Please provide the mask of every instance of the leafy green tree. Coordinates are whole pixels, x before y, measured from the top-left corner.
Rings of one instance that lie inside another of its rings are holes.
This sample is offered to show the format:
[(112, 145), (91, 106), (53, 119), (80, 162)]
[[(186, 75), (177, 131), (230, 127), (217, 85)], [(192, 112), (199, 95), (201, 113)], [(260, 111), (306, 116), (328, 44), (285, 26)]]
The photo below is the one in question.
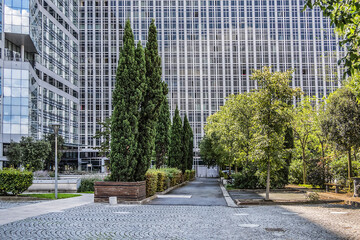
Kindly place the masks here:
[(50, 143), (44, 140), (35, 141), (32, 137), (22, 137), (20, 142), (16, 143), (12, 142), (9, 148), (8, 155), (11, 165), (12, 163), (18, 167), (21, 166), (28, 170), (35, 171), (43, 169), (45, 159), (49, 156), (51, 149)]
[(183, 172), (184, 174), (185, 170), (187, 170), (192, 168), (192, 164), (193, 154), (192, 144), (191, 143), (193, 138), (192, 134), (193, 135), (191, 127), (187, 118), (186, 113), (184, 119), (183, 124), (183, 129), (182, 134), (183, 134), (182, 138), (183, 156), (181, 167), (181, 169)]
[(183, 134), (182, 132), (183, 130), (181, 117), (180, 117), (178, 108), (176, 105), (176, 108), (171, 127), (170, 136), (169, 160), (169, 164), (167, 164), (171, 167), (181, 168), (181, 164), (183, 156), (183, 152), (182, 145)]
[(255, 103), (258, 110), (256, 113), (254, 124), (257, 130), (254, 139), (254, 156), (259, 162), (261, 167), (267, 168), (266, 185), (266, 200), (269, 200), (270, 184), (270, 177), (272, 167), (284, 165), (282, 156), (284, 152), (284, 139), (285, 131), (291, 120), (291, 113), (292, 107), (289, 103), (296, 94), (297, 90), (290, 87), (289, 82), (292, 75), (292, 71), (272, 73), (268, 67), (264, 67), (262, 70), (254, 70), (251, 79), (256, 81), (259, 87), (256, 94)]
[(346, 69), (345, 74), (352, 75), (357, 71), (358, 73), (360, 70), (360, 56), (359, 52), (360, 44), (360, 2), (357, 0), (307, 0), (306, 2), (305, 9), (308, 8), (320, 7), (323, 12), (323, 14), (331, 19), (331, 23), (336, 27), (336, 32), (343, 36), (343, 40), (339, 42), (341, 47), (345, 47), (347, 51), (345, 56), (342, 60)]
[(315, 137), (314, 135), (317, 129), (316, 128), (315, 119), (317, 114), (316, 109), (312, 106), (315, 104), (310, 98), (306, 97), (305, 99), (298, 104), (294, 111), (294, 117), (292, 123), (295, 138), (298, 142), (301, 149), (302, 154), (303, 168), (303, 183), (306, 184), (306, 170), (307, 160), (306, 151), (310, 142)]
[[(116, 83), (113, 92), (113, 110), (111, 122), (111, 134), (110, 169), (111, 171), (110, 180), (115, 181), (125, 181), (129, 182), (138, 180), (135, 172), (138, 164), (138, 160), (139, 152), (137, 143), (139, 134), (138, 129), (141, 104), (143, 101), (143, 93), (146, 89), (146, 83), (141, 75), (145, 71), (139, 69), (138, 62), (135, 55), (135, 48), (134, 37), (129, 20), (127, 20), (125, 27), (123, 39), (123, 46), (120, 51), (120, 56), (116, 76)], [(142, 52), (140, 49), (137, 53)]]
[(353, 147), (357, 146), (360, 140), (360, 105), (357, 101), (356, 96), (353, 89), (347, 86), (343, 86), (328, 97), (325, 113), (325, 116), (321, 123), (322, 132), (326, 133), (330, 141), (334, 143), (337, 149), (348, 153), (348, 179), (350, 185), (352, 173), (352, 166), (351, 151)]
[(100, 146), (93, 148), (99, 151), (99, 155), (101, 156), (108, 157), (108, 156), (110, 152), (110, 147), (111, 127), (111, 118), (106, 118), (104, 122), (99, 122), (100, 128), (101, 129), (97, 130), (93, 138), (98, 139), (101, 141)]
[[(55, 151), (54, 153), (55, 145), (55, 136), (52, 132), (52, 134), (47, 134), (44, 136), (44, 140), (47, 142), (49, 142), (51, 146), (51, 150), (45, 160), (44, 165), (44, 169), (49, 170), (50, 170), (54, 169), (55, 165)], [(57, 159), (58, 167), (61, 160), (63, 154), (62, 150), (64, 150), (64, 142), (65, 144), (64, 138), (60, 135), (58, 135), (57, 140), (57, 144), (58, 150)]]
[(9, 160), (9, 164), (15, 168), (17, 168), (21, 166), (22, 154), (22, 149), (19, 143), (12, 141), (11, 141), (6, 153), (7, 156)]
[(171, 123), (170, 116), (170, 112), (167, 98), (165, 98), (160, 108), (160, 111), (156, 127), (155, 149), (156, 153), (156, 168), (159, 168), (166, 163), (166, 160), (168, 156), (168, 153), (170, 141), (170, 129)]
[(202, 139), (200, 143), (200, 153), (201, 159), (205, 165), (210, 166), (220, 165), (221, 163), (222, 154), (218, 151), (216, 151), (216, 147), (220, 146), (216, 143), (219, 143), (216, 141), (206, 133), (204, 137)]
[[(140, 77), (144, 76), (147, 84), (147, 88), (144, 94), (144, 99), (141, 105), (139, 125), (139, 134), (138, 138), (139, 148), (138, 162), (136, 168), (136, 173), (135, 180), (141, 181), (145, 179), (145, 174), (149, 167), (151, 162), (152, 152), (154, 147), (156, 134), (155, 130), (159, 115), (159, 110), (161, 105), (164, 101), (168, 92), (168, 89), (166, 84), (162, 82), (161, 77), (162, 73), (161, 64), (161, 59), (158, 52), (157, 33), (154, 19), (152, 21), (149, 28), (149, 33), (145, 51), (145, 57), (143, 61), (142, 54), (139, 50), (136, 58), (138, 61), (139, 71), (146, 68), (146, 72), (140, 74)], [(141, 49), (141, 45), (139, 44), (136, 50)]]

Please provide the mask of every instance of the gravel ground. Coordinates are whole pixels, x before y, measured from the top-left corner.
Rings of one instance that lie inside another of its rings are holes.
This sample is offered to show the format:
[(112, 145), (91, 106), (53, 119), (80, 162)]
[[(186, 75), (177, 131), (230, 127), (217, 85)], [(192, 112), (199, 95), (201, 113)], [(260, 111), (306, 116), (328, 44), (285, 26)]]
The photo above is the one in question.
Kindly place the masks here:
[[(320, 214), (324, 210), (319, 207), (297, 207), (262, 206), (239, 208), (232, 208), (221, 206), (170, 206), (148, 205), (119, 205), (113, 206), (106, 204), (93, 203), (86, 205), (66, 210), (62, 212), (56, 212), (42, 215), (7, 224), (0, 227), (0, 239), (198, 239), (297, 239), (342, 239), (349, 235), (336, 234), (331, 231), (335, 226), (325, 228), (316, 222), (309, 221), (304, 217), (306, 212), (313, 214), (314, 210)], [(301, 214), (293, 213), (290, 208)]]
[(281, 206), (285, 209), (295, 212), (299, 213), (299, 217), (300, 216), (326, 229), (331, 229), (335, 233), (339, 235), (344, 237), (344, 239), (360, 239), (360, 208), (352, 208), (351, 206), (336, 204), (325, 204), (323, 205), (313, 205), (291, 206)]
[(6, 201), (0, 200), (0, 211), (1, 209), (5, 209), (21, 206), (28, 205), (41, 202), (46, 201), (48, 200), (31, 201)]

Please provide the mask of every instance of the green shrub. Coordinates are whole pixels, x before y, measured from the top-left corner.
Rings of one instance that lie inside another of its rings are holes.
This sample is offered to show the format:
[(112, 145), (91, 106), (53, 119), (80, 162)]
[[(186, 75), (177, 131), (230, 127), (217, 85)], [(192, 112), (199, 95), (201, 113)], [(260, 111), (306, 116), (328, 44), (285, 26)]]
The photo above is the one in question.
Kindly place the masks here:
[(184, 176), (184, 180), (186, 181), (190, 181), (191, 170), (190, 172), (190, 170), (186, 170)]
[(289, 182), (295, 184), (299, 184), (303, 182), (303, 164), (301, 159), (293, 159), (290, 165), (289, 178)]
[(233, 185), (235, 188), (244, 189), (254, 189), (263, 187), (259, 184), (259, 179), (256, 175), (256, 169), (250, 168), (244, 168), (243, 170), (237, 173), (231, 175), (231, 176), (233, 179)]
[[(334, 179), (336, 179), (338, 184), (344, 184), (347, 182), (348, 178), (348, 160), (346, 155), (344, 155), (330, 162), (330, 171)], [(360, 162), (352, 161), (352, 164), (353, 176), (359, 176), (360, 174)]]
[(155, 191), (160, 192), (165, 191), (167, 189), (167, 185), (166, 176), (165, 172), (161, 171), (158, 171), (157, 176), (158, 177), (157, 182), (157, 190)]
[(195, 178), (195, 172), (196, 174), (195, 170), (191, 170), (190, 173), (190, 180), (194, 180)]
[(96, 178), (83, 178), (82, 180), (81, 178), (80, 188), (79, 186), (78, 192), (85, 192), (94, 191), (94, 183), (98, 181), (103, 181), (102, 179)]
[(224, 172), (220, 170), (219, 172), (219, 176), (222, 177), (224, 177), (225, 179), (226, 176)]
[(158, 172), (155, 170), (148, 170), (145, 175), (146, 177), (146, 193), (147, 197), (153, 196), (156, 193), (158, 185)]
[(33, 176), (32, 172), (26, 171), (22, 171), (15, 169), (3, 169), (5, 170), (0, 170), (0, 194), (6, 194), (10, 193), (14, 195), (17, 195), (25, 191), (32, 185), (33, 177)]

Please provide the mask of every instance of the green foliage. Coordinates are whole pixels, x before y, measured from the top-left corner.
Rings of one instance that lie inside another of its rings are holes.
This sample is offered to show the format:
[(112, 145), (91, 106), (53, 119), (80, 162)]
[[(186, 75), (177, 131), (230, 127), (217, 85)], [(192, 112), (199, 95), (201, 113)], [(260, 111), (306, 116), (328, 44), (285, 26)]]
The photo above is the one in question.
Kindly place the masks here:
[(168, 164), (170, 167), (181, 168), (183, 156), (182, 141), (183, 137), (183, 131), (182, 122), (180, 117), (178, 108), (176, 107), (175, 113), (174, 115), (170, 133), (170, 139), (169, 158), (169, 162)]
[(194, 170), (190, 170), (190, 180), (194, 180), (195, 179), (196, 171)]
[[(54, 169), (55, 165), (55, 151), (54, 153), (55, 145), (55, 135), (53, 134), (47, 134), (44, 136), (44, 140), (49, 143), (50, 143), (51, 147), (51, 149), (49, 152), (49, 153), (45, 159), (44, 166), (45, 164), (44, 169), (49, 170), (50, 170)], [(60, 163), (63, 153), (61, 150), (64, 150), (64, 142), (65, 144), (64, 138), (60, 135), (58, 135), (57, 138), (57, 148), (58, 152), (57, 157), (57, 162), (59, 166), (59, 162)]]
[(167, 180), (166, 173), (162, 171), (158, 171), (157, 174), (158, 174), (157, 177), (158, 177), (157, 180), (157, 192), (161, 192), (167, 189)]
[(158, 172), (156, 171), (148, 170), (145, 175), (146, 177), (146, 195), (147, 197), (152, 196), (156, 193), (158, 186)]
[(270, 68), (264, 67), (263, 69), (254, 71), (251, 79), (257, 81), (259, 88), (256, 94), (255, 103), (257, 111), (256, 111), (254, 124), (256, 131), (254, 138), (254, 148), (253, 155), (262, 170), (262, 172), (267, 171), (266, 182), (266, 198), (268, 201), (270, 187), (271, 171), (281, 169), (284, 164), (284, 137), (286, 128), (290, 123), (292, 118), (291, 113), (292, 107), (288, 104), (297, 93), (298, 89), (293, 89), (288, 85), (292, 75), (292, 71), (271, 73)]
[(290, 166), (289, 182), (294, 184), (298, 184), (302, 183), (303, 179), (303, 173), (302, 160), (300, 159), (293, 159)]
[[(130, 20), (127, 20), (124, 33), (123, 42), (123, 46), (120, 51), (120, 56), (116, 76), (116, 83), (113, 92), (113, 110), (111, 122), (111, 147), (110, 156), (111, 172), (110, 179), (113, 181), (135, 181), (142, 177), (135, 170), (142, 164), (137, 162), (140, 155), (138, 147), (139, 125), (139, 119), (140, 115), (139, 111), (144, 98), (143, 93), (147, 87), (144, 81), (145, 73), (144, 66), (144, 53), (142, 48), (135, 51), (134, 36), (130, 24)], [(143, 65), (139, 66), (141, 62)]]
[(321, 188), (325, 188), (325, 183), (328, 183), (332, 177), (330, 172), (329, 170), (329, 166), (328, 162), (320, 159), (313, 159), (308, 162), (307, 167), (307, 182), (313, 186), (320, 186)]
[(336, 148), (341, 151), (348, 153), (348, 180), (351, 180), (352, 173), (351, 164), (352, 161), (351, 156), (351, 148), (359, 146), (360, 138), (360, 105), (357, 101), (356, 96), (353, 89), (349, 87), (345, 86), (336, 91), (328, 98), (326, 107), (325, 116), (322, 120), (321, 125), (322, 131), (327, 134), (328, 138), (331, 142), (335, 144)]
[(360, 70), (360, 56), (359, 52), (360, 42), (360, 2), (357, 0), (308, 0), (307, 1), (304, 9), (309, 8), (320, 7), (323, 12), (323, 14), (331, 19), (331, 23), (336, 27), (336, 31), (339, 35), (343, 37), (340, 42), (340, 46), (346, 48), (346, 54), (343, 59), (340, 60), (339, 63), (343, 62), (346, 69), (344, 74), (351, 75)]
[(209, 136), (211, 134), (205, 134), (200, 143), (200, 153), (201, 159), (205, 165), (210, 166), (214, 166), (221, 163), (222, 156), (221, 152), (217, 151), (216, 150), (216, 143), (218, 139), (214, 139), (216, 135), (212, 134), (213, 137)]
[[(345, 155), (334, 159), (330, 162), (330, 172), (332, 175), (333, 179), (336, 179), (338, 184), (346, 184), (347, 175), (348, 171), (347, 172), (348, 166), (348, 162), (346, 157)], [(360, 176), (360, 163), (355, 161), (352, 162), (352, 167), (354, 172), (354, 176)]]
[(14, 195), (17, 195), (27, 190), (32, 184), (33, 176), (32, 172), (28, 171), (22, 171), (15, 169), (10, 169), (12, 168), (8, 169), (0, 170), (0, 194), (6, 194), (10, 193)]
[(111, 118), (106, 118), (104, 122), (99, 122), (96, 124), (100, 125), (100, 129), (96, 131), (95, 136), (94, 134), (93, 138), (98, 139), (100, 139), (101, 142), (100, 145), (94, 148), (95, 149), (99, 151), (99, 155), (101, 156), (108, 157), (108, 156), (110, 152), (110, 147), (111, 127)]
[(184, 174), (186, 169), (187, 170), (188, 170), (192, 169), (193, 157), (193, 133), (190, 125), (186, 115), (185, 115), (184, 119), (183, 128), (182, 135), (183, 133), (182, 140), (183, 152), (183, 156), (181, 165), (181, 169)]
[(155, 147), (156, 155), (156, 168), (159, 168), (165, 164), (168, 157), (168, 153), (170, 141), (170, 129), (171, 125), (170, 114), (169, 106), (167, 98), (164, 98), (160, 108), (160, 111), (156, 127)]
[(253, 165), (252, 167), (241, 169), (243, 170), (237, 173), (233, 174), (232, 175), (233, 181), (233, 185), (235, 188), (242, 189), (254, 189), (264, 187), (259, 184), (259, 180), (257, 176), (256, 175), (257, 170)]
[(32, 137), (22, 137), (20, 143), (11, 142), (8, 153), (9, 163), (15, 167), (23, 166), (28, 170), (35, 171), (43, 169), (44, 163), (45, 158), (48, 158), (51, 151), (50, 143), (44, 140), (35, 141)]
[(102, 179), (96, 178), (82, 178), (81, 181), (80, 186), (77, 191), (78, 192), (89, 192), (94, 191), (94, 183), (99, 181), (103, 181)]
[(186, 181), (190, 181), (190, 180), (191, 171), (190, 170), (186, 170), (184, 174), (184, 180)]

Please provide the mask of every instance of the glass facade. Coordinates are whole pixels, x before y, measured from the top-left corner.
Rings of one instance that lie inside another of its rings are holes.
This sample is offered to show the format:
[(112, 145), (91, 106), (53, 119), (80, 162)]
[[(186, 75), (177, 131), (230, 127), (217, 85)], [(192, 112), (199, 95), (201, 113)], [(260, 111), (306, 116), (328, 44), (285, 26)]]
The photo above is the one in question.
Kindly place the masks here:
[(4, 81), (3, 102), (3, 134), (18, 134), (29, 135), (29, 71), (25, 70), (14, 69), (10, 69), (4, 68)]
[(89, 150), (100, 143), (92, 137), (99, 127), (98, 123), (111, 115), (111, 93), (114, 85), (119, 49), (121, 45), (123, 27), (126, 19), (130, 19), (136, 40), (146, 44), (147, 32), (151, 19), (155, 19), (158, 31), (159, 50), (162, 59), (163, 79), (169, 86), (169, 102), (172, 113), (178, 105), (181, 115), (187, 114), (194, 133), (195, 153), (194, 165), (201, 164), (198, 154), (198, 144), (204, 134), (203, 130), (208, 116), (216, 112), (224, 103), (226, 95), (250, 91), (257, 87), (255, 82), (250, 80), (252, 69), (258, 69), (270, 65), (274, 71), (294, 70), (292, 86), (301, 88), (307, 95), (319, 97), (326, 96), (337, 88), (341, 77), (341, 69), (336, 63), (344, 53), (338, 46), (338, 41), (328, 19), (323, 17), (320, 9), (303, 11), (304, 0), (250, 1), (229, 1), (195, 0), (185, 1), (165, 0), (101, 1), (95, 0), (89, 1), (81, 0), (80, 5), (80, 16), (79, 21), (80, 39), (80, 142)]
[(30, 17), (29, 9), (30, 7), (29, 0), (4, 0), (4, 32), (7, 32), (23, 34), (29, 34), (30, 32), (29, 23), (30, 25), (29, 15)]
[(3, 36), (0, 40), (0, 48), (4, 50), (4, 55), (0, 56), (1, 82), (1, 121), (0, 161), (6, 161), (2, 147), (12, 141), (19, 141), (22, 136), (31, 136), (37, 139), (42, 139), (46, 133), (51, 133), (50, 123), (57, 122), (61, 125), (59, 132), (64, 138), (67, 145), (71, 148), (78, 145), (78, 106), (79, 102), (78, 95), (79, 90), (78, 85), (79, 46), (78, 33), (78, 6), (77, 1), (69, 0), (4, 0), (4, 9), (0, 8), (4, 19)]

